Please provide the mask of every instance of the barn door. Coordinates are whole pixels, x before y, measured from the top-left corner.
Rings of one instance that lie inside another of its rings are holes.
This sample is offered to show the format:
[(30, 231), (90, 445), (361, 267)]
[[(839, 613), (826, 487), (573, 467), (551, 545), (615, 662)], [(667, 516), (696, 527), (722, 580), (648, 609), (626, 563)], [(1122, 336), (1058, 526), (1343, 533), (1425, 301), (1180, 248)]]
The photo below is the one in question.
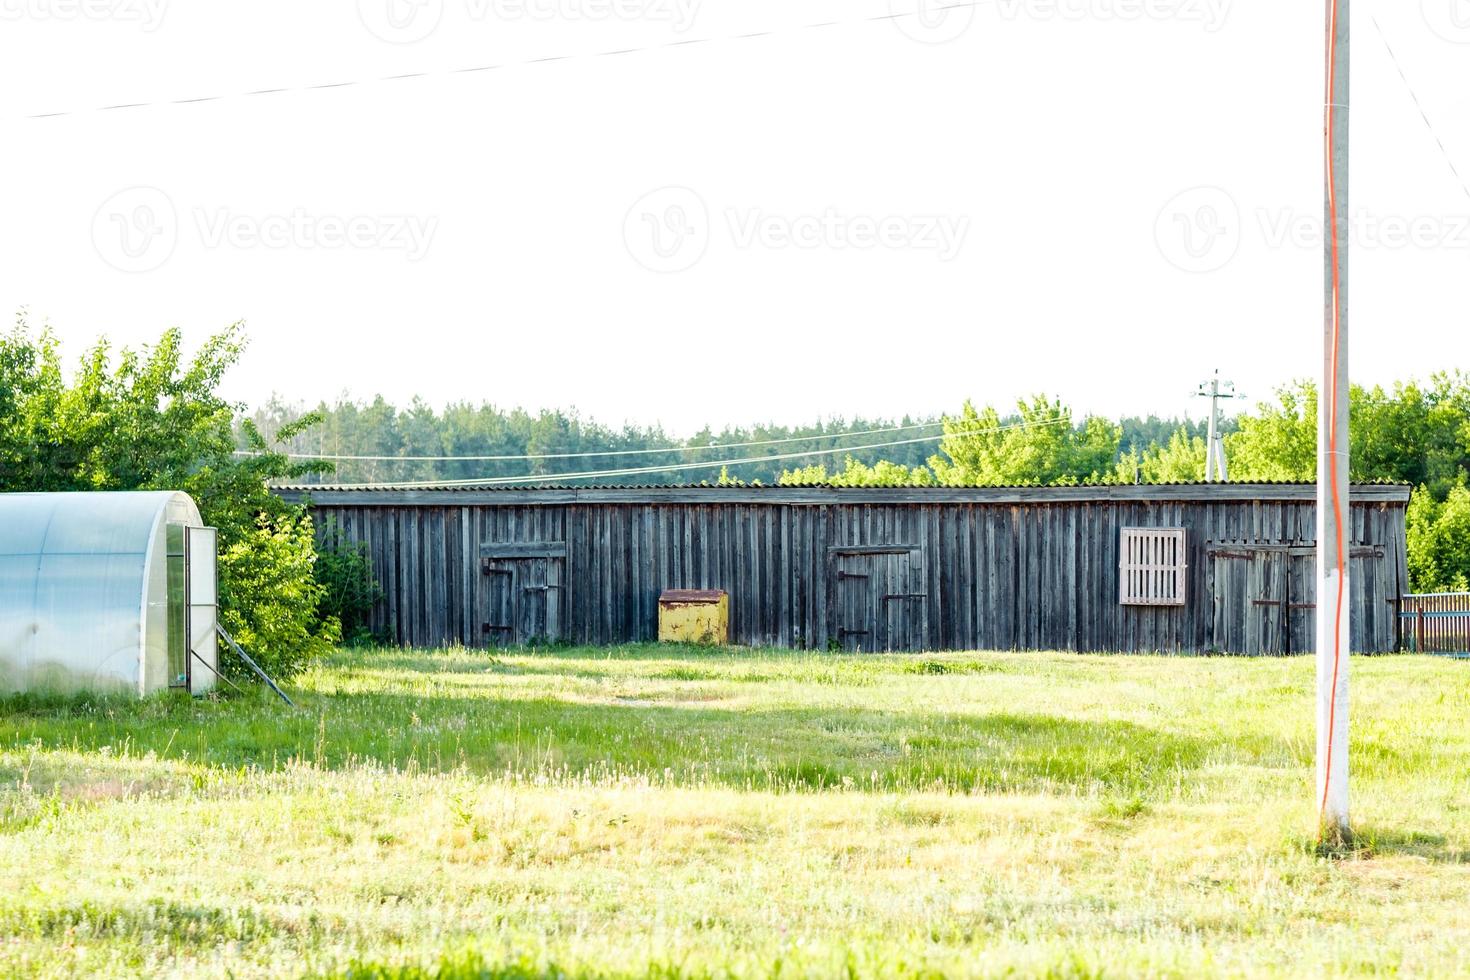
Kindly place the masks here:
[(562, 639), (562, 606), (564, 559), (557, 557), (528, 557), (524, 558), (482, 558), (482, 635), (485, 646), (505, 646), (552, 642)]
[(880, 652), (919, 649), (923, 644), (922, 607), (926, 595), (915, 577), (919, 570), (910, 549), (899, 550), (840, 549), (835, 556), (835, 581), (833, 585), (837, 606), (836, 636), (843, 651)]
[(1287, 652), (1286, 631), (1288, 612), (1288, 598), (1285, 554), (1280, 551), (1255, 551), (1250, 565), (1248, 575), (1250, 600), (1247, 633), (1247, 647), (1244, 652), (1249, 654), (1278, 656)]
[(563, 561), (544, 557), (518, 561), (519, 588), (517, 597), (520, 603), (517, 623), (516, 642), (521, 644), (554, 642), (561, 639), (560, 618)]
[(1213, 648), (1222, 652), (1255, 655), (1279, 655), (1286, 652), (1287, 582), (1285, 556), (1282, 551), (1252, 548), (1248, 545), (1225, 545), (1209, 550), (1211, 562), (1209, 580), (1213, 618)]
[(839, 555), (836, 559), (835, 581), (834, 586), (837, 598), (837, 637), (843, 651), (870, 651), (875, 649), (875, 619), (873, 605), (874, 585), (871, 580), (874, 572), (872, 558), (865, 555)]
[[(1315, 650), (1316, 604), (1316, 567), (1314, 550), (1303, 548), (1292, 552), (1289, 558), (1288, 611), (1289, 622), (1287, 631), (1288, 653), (1311, 653)], [(1364, 621), (1362, 613), (1377, 614), (1368, 601), (1369, 584), (1383, 558), (1383, 547), (1369, 544), (1352, 546), (1349, 554), (1350, 600), (1355, 617), (1352, 633), (1353, 649), (1361, 649), (1374, 625)]]
[(1288, 584), (1287, 639), (1288, 653), (1312, 653), (1315, 648), (1315, 581), (1316, 571), (1314, 554), (1292, 554), (1288, 561)]
[(517, 613), (515, 597), (518, 585), (515, 562), (510, 560), (484, 559), (481, 566), (483, 580), (481, 591), (481, 632), (483, 645), (489, 647), (511, 646), (516, 643), (516, 623)]

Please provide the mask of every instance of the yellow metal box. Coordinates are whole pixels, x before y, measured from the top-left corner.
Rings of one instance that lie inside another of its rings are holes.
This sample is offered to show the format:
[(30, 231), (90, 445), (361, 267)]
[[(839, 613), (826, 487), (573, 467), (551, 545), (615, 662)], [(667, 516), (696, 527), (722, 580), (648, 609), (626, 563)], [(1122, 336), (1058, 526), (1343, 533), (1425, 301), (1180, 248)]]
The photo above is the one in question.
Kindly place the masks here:
[(719, 590), (666, 590), (659, 597), (659, 641), (723, 645), (728, 643), (729, 636), (728, 619), (728, 594)]

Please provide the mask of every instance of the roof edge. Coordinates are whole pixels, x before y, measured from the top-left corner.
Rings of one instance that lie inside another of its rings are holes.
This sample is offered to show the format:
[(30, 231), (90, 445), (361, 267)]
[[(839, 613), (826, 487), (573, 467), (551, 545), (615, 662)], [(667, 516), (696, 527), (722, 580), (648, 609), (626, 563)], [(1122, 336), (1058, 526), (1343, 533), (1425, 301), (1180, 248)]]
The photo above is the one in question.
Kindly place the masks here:
[[(995, 487), (675, 486), (603, 487), (370, 487), (298, 486), (273, 488), (273, 492), (288, 502), (305, 502), (326, 506), (457, 506), (480, 505), (517, 506), (587, 504), (678, 503), (749, 503), (807, 505), (842, 503), (940, 504), (1039, 504), (1092, 502), (1251, 501), (1315, 501), (1317, 485), (1310, 483), (1201, 483), (1185, 484)], [(1407, 504), (1412, 489), (1408, 484), (1372, 483), (1351, 485), (1350, 496), (1355, 502)]]

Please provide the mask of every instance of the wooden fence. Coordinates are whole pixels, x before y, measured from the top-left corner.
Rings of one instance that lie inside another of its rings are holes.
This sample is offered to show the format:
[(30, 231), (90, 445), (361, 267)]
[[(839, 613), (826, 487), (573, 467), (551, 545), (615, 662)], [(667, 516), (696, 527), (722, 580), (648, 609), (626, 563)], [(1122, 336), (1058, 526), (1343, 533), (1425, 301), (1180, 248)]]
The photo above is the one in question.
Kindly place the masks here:
[(1403, 649), (1414, 652), (1465, 655), (1470, 656), (1470, 593), (1434, 593), (1403, 595), (1400, 611)]

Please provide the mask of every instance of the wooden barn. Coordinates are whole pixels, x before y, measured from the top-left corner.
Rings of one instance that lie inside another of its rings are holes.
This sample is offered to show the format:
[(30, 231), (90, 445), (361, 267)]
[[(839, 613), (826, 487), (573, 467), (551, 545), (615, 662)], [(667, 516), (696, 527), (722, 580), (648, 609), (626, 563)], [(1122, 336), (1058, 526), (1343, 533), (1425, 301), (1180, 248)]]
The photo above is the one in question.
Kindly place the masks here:
[[(384, 593), (371, 625), (402, 645), (495, 646), (547, 641), (610, 644), (655, 639), (659, 594), (666, 589), (726, 590), (732, 643), (849, 651), (986, 649), (1281, 654), (1310, 652), (1314, 632), (1314, 487), (1302, 484), (1181, 485), (1020, 488), (638, 487), (282, 488), (287, 499), (311, 499), (319, 525), (365, 545)], [(1406, 587), (1406, 486), (1364, 484), (1351, 488), (1353, 649), (1378, 652), (1398, 649), (1398, 605)]]

